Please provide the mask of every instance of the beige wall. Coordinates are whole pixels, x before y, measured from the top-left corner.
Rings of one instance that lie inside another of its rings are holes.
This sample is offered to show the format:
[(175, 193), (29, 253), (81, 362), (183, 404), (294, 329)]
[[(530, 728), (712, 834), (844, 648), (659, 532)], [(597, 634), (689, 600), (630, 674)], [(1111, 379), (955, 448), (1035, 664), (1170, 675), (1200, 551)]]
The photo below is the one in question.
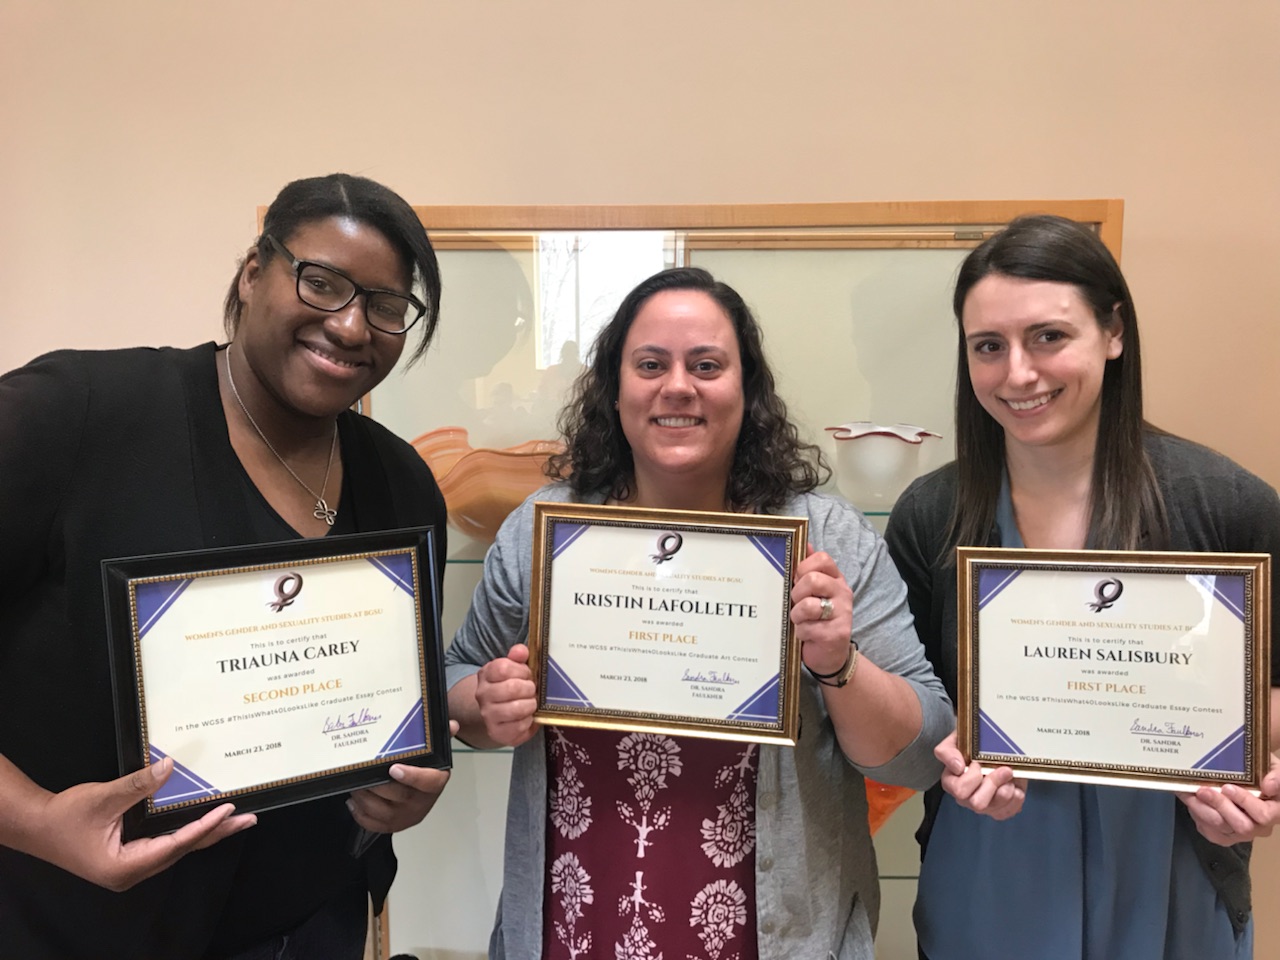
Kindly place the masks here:
[[(3, 310), (0, 370), (53, 347), (195, 342), (218, 335), (220, 299), (236, 258), (254, 234), (254, 209), (291, 178), (343, 168), (382, 179), (415, 203), (692, 202), (1117, 197), (1127, 201), (1124, 260), (1147, 336), (1149, 413), (1164, 426), (1212, 444), (1278, 484), (1280, 452), (1272, 425), (1280, 406), (1275, 310), (1280, 301), (1280, 56), (1280, 5), (1273, 0), (1129, 2), (1122, 0), (856, 3), (849, 0), (660, 0), (626, 3), (567, 0), (404, 0), (400, 2), (213, 2), (0, 0), (0, 270)], [(1280, 937), (1273, 910), (1259, 911), (1263, 936)], [(1280, 898), (1275, 866), (1261, 903)]]
[(1212, 5), (1186, 0), (1158, 4), (1089, 0), (1069, 4), (811, 1), (800, 5), (758, 0), (651, 0), (647, 3), (480, 0), (310, 3), (4, 0), (0, 4), (0, 224), (0, 275), (5, 293), (0, 369), (52, 347), (195, 341), (218, 333), (218, 302), (236, 257), (253, 235), (254, 210), (291, 177), (348, 168), (385, 180), (415, 203), (690, 202), (1117, 196), (1127, 200), (1125, 262), (1148, 333), (1150, 414), (1163, 425), (1213, 444), (1278, 484), (1280, 452), (1270, 430), (1280, 399), (1273, 314), (1280, 301), (1280, 110), (1279, 5), (1269, 0)]

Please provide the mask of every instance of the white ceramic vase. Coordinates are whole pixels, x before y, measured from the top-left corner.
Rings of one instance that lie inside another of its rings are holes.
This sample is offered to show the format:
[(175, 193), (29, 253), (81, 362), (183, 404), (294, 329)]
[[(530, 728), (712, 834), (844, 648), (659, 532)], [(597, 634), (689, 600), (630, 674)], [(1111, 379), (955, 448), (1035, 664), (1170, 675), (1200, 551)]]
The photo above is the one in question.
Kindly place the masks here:
[(842, 495), (863, 512), (888, 512), (905, 487), (919, 474), (920, 449), (925, 439), (940, 435), (924, 428), (906, 424), (883, 425), (865, 421), (856, 421), (825, 429), (831, 432), (836, 443), (836, 484)]

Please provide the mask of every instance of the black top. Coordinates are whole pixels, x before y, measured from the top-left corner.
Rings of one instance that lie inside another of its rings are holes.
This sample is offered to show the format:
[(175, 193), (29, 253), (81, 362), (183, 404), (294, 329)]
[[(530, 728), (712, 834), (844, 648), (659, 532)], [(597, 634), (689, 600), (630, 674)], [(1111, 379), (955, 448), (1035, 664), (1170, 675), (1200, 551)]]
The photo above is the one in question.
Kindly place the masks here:
[[(1203, 446), (1168, 434), (1148, 433), (1145, 443), (1168, 513), (1172, 551), (1271, 553), (1272, 596), (1280, 596), (1280, 567), (1274, 558), (1280, 553), (1280, 502), (1274, 489), (1227, 458)], [(957, 702), (957, 586), (953, 544), (945, 540), (956, 492), (956, 470), (953, 462), (913, 482), (894, 506), (885, 535), (891, 555), (908, 587), (908, 599), (925, 652), (953, 700)], [(1197, 851), (1238, 928), (1248, 919), (1250, 893), (1247, 867), (1250, 850), (1248, 843), (1225, 849), (1211, 843), (1192, 828)], [(941, 794), (937, 785), (925, 796), (925, 819), (917, 835), (923, 847), (927, 842)], [(1280, 687), (1280, 662), (1272, 645), (1271, 684)], [(1280, 606), (1273, 601), (1271, 636), (1280, 638)], [(999, 545), (998, 532), (994, 529), (987, 545)], [(1190, 816), (1184, 806), (1178, 804), (1178, 816)]]
[[(49, 791), (119, 776), (100, 565), (102, 559), (282, 540), (294, 535), (252, 485), (231, 448), (218, 390), (214, 344), (188, 350), (156, 349), (52, 353), (0, 378), (0, 753)], [(302, 921), (346, 884), (363, 883), (380, 905), (396, 869), (389, 840), (381, 840), (358, 862), (346, 851), (353, 823), (341, 796), (260, 814), (258, 825), (211, 847), (121, 894), (112, 893), (36, 859), (0, 846), (0, 942), (4, 954), (29, 958), (196, 958), (268, 937)], [(439, 545), (437, 577), (443, 580), (446, 506), (430, 471), (411, 447), (374, 422), (347, 411), (339, 419), (344, 476), (336, 533), (435, 525)]]

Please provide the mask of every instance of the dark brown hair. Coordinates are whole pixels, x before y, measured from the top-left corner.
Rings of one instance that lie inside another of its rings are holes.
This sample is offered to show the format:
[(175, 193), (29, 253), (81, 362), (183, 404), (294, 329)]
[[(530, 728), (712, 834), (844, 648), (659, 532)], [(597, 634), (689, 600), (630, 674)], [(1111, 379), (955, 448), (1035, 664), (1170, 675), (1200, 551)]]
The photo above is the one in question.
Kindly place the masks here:
[(791, 423), (766, 360), (760, 327), (739, 293), (700, 268), (676, 268), (660, 272), (642, 282), (625, 297), (616, 313), (596, 338), (589, 361), (575, 383), (570, 401), (560, 414), (559, 425), (567, 450), (548, 461), (547, 474), (554, 478), (567, 478), (578, 495), (601, 492), (624, 501), (633, 493), (634, 465), (631, 448), (623, 433), (614, 404), (619, 394), (623, 348), (629, 329), (642, 307), (656, 293), (671, 290), (692, 290), (708, 294), (723, 309), (735, 332), (743, 369), (744, 414), (725, 496), (734, 509), (773, 509), (781, 506), (794, 494), (812, 491), (831, 475), (817, 446), (801, 442), (796, 426)]
[(1091, 486), (1091, 546), (1101, 549), (1136, 549), (1145, 532), (1152, 548), (1167, 546), (1168, 526), (1163, 500), (1143, 442), (1145, 432), (1156, 429), (1145, 422), (1143, 414), (1140, 343), (1135, 306), (1118, 263), (1095, 232), (1073, 221), (1050, 215), (1020, 216), (970, 253), (959, 269), (952, 305), (959, 328), (956, 383), (957, 493), (951, 520), (951, 543), (986, 546), (995, 524), (995, 511), (1005, 463), (1004, 431), (979, 403), (970, 380), (963, 322), (964, 302), (975, 285), (989, 274), (1070, 284), (1077, 289), (1102, 328), (1113, 331), (1118, 324), (1124, 341), (1121, 356), (1106, 361)]

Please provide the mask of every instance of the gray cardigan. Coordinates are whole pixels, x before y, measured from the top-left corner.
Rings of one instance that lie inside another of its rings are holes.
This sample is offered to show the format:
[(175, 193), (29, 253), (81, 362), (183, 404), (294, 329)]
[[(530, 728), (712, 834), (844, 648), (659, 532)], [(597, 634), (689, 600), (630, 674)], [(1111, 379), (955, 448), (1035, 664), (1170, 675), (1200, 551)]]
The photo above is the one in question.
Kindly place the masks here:
[[(833, 556), (854, 592), (854, 632), (863, 654), (879, 666), (906, 679), (919, 699), (923, 716), (922, 732), (898, 756), (876, 769), (856, 767), (841, 752), (816, 683), (804, 672), (800, 698), (801, 732), (797, 747), (761, 747), (757, 786), (756, 903), (760, 960), (833, 957), (843, 960), (871, 960), (879, 903), (877, 867), (868, 829), (864, 777), (925, 790), (941, 775), (931, 749), (954, 728), (954, 715), (941, 683), (931, 670), (914, 632), (903, 583), (894, 570), (882, 539), (859, 513), (842, 500), (819, 493), (795, 496), (779, 514), (808, 517), (810, 543)], [(504, 884), (489, 955), (496, 960), (538, 960), (542, 950), (547, 785), (544, 738), (541, 732), (514, 752), (506, 830)], [(538, 491), (506, 520), (486, 558), (484, 574), (466, 618), (445, 657), (450, 687), (527, 638), (532, 554), (533, 501), (569, 502), (574, 498), (566, 484), (552, 484)]]
[[(1152, 432), (1144, 440), (1165, 504), (1169, 522), (1170, 548), (1178, 551), (1259, 552), (1272, 554), (1272, 597), (1278, 596), (1280, 569), (1274, 558), (1280, 551), (1280, 499), (1269, 485), (1225, 457), (1201, 445), (1171, 435)], [(914, 482), (895, 504), (886, 535), (892, 556), (909, 588), (911, 607), (923, 646), (953, 698), (957, 692), (957, 648), (956, 574), (954, 564), (942, 559), (945, 549), (951, 556), (946, 534), (956, 490), (956, 471), (954, 462)], [(1185, 808), (1178, 804), (1178, 816), (1187, 818), (1182, 827), (1193, 831), (1196, 851), (1239, 931), (1248, 920), (1250, 908), (1249, 843), (1227, 848), (1216, 846), (1196, 833)], [(927, 842), (940, 797), (940, 787), (925, 797), (926, 817), (917, 835), (923, 847)], [(1280, 605), (1272, 602), (1272, 638), (1280, 635)], [(1280, 663), (1272, 650), (1271, 685), (1280, 685)]]

